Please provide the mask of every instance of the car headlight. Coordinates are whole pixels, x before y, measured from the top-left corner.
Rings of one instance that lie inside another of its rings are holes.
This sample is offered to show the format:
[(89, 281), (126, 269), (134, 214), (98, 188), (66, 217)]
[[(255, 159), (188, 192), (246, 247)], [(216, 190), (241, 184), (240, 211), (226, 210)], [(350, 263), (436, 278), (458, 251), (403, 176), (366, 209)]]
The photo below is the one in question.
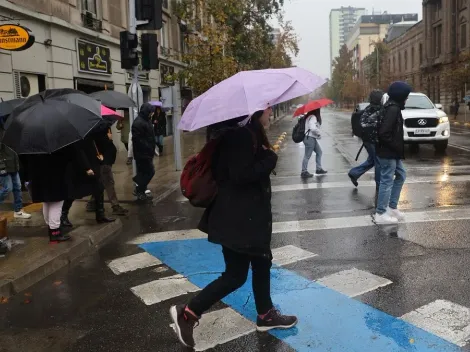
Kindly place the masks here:
[(449, 122), (449, 118), (446, 116), (442, 117), (440, 117), (439, 122), (440, 123), (444, 123)]

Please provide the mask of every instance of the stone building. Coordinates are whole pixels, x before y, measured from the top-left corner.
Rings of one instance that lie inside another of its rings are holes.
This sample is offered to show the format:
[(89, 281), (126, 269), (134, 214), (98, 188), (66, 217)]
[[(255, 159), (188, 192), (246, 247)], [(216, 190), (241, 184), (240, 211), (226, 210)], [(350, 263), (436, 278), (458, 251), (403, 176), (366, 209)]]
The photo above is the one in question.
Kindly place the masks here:
[[(8, 51), (0, 50), (0, 97), (4, 100), (29, 96), (47, 88), (75, 88), (89, 93), (97, 90), (110, 89), (126, 93), (131, 82), (131, 74), (121, 68), (119, 41), (119, 33), (128, 28), (128, 0), (0, 0), (0, 24), (11, 23), (29, 28), (35, 37), (35, 45), (24, 51)], [(179, 22), (175, 16), (171, 14), (170, 3), (166, 0), (163, 4), (164, 26), (157, 34), (160, 45), (160, 71), (142, 72), (139, 78), (144, 94), (144, 101), (159, 99), (165, 94), (165, 88), (173, 84), (167, 77), (183, 67), (180, 57), (183, 44)], [(99, 55), (100, 64), (98, 68), (93, 59)], [(171, 126), (171, 114), (168, 126)]]

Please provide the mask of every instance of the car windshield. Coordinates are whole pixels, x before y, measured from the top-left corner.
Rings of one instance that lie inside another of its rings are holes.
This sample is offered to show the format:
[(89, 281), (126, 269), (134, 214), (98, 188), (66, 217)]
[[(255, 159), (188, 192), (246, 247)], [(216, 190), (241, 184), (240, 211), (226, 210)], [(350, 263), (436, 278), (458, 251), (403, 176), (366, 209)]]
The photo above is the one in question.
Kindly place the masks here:
[(407, 109), (434, 109), (435, 107), (429, 99), (428, 97), (419, 95), (410, 95), (405, 105), (406, 110)]

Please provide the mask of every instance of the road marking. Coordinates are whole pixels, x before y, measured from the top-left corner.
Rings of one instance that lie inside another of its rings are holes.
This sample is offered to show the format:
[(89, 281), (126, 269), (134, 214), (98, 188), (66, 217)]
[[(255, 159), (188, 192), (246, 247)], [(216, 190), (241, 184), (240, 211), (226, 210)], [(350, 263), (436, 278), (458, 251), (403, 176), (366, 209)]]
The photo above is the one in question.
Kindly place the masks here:
[[(196, 344), (195, 351), (204, 351), (239, 338), (256, 331), (256, 325), (252, 322), (239, 314), (231, 308), (226, 308), (205, 314), (201, 317), (199, 326), (194, 330), (194, 337)], [(175, 330), (174, 324), (169, 325)]]
[(119, 275), (126, 272), (133, 271), (144, 268), (163, 264), (162, 262), (145, 252), (133, 255), (115, 259), (108, 263), (108, 267), (112, 270), (114, 274)]
[[(337, 352), (360, 352), (369, 351), (392, 352), (458, 352), (461, 348), (451, 343), (402, 320), (391, 316), (359, 301), (348, 297), (286, 269), (276, 266), (271, 275), (271, 292), (273, 300), (286, 314), (292, 314), (298, 316), (299, 324), (295, 329), (283, 331), (273, 330), (269, 333), (280, 339), (296, 351)], [(205, 240), (186, 240), (143, 244), (141, 247), (161, 260), (175, 271), (186, 277), (196, 286), (205, 287), (220, 275), (225, 267), (220, 247)], [(255, 322), (257, 315), (253, 296), (250, 270), (249, 278), (243, 287), (223, 299), (223, 302), (250, 321)]]
[[(372, 220), (371, 215), (363, 215), (364, 216), (330, 218), (311, 220), (277, 222), (273, 223), (273, 234), (277, 234), (299, 232), (325, 230), (377, 226)], [(466, 207), (460, 207), (457, 209), (444, 209), (423, 211), (411, 212), (405, 212), (406, 219), (396, 226), (397, 228), (401, 225), (411, 223), (416, 223), (442, 221), (466, 220), (470, 219), (470, 209)], [(178, 240), (197, 239), (207, 238), (207, 234), (202, 232), (197, 229), (190, 229), (188, 230), (180, 230), (146, 234), (135, 238), (127, 242), (129, 244), (140, 244), (148, 242), (157, 242)]]
[(199, 291), (199, 288), (194, 285), (181, 275), (177, 275), (168, 277), (153, 281), (137, 286), (131, 288), (131, 291), (147, 305), (151, 305), (165, 301), (186, 294)]
[(288, 245), (283, 247), (277, 248), (272, 250), (273, 259), (273, 263), (277, 265), (282, 266), (295, 263), (299, 261), (315, 257), (318, 255), (292, 245)]
[(470, 339), (470, 309), (466, 307), (444, 300), (437, 300), (402, 316), (401, 319), (419, 327), (459, 346), (464, 347)]
[(470, 152), (470, 148), (458, 145), (456, 145), (451, 143), (447, 144), (451, 147), (465, 151)]
[(385, 286), (392, 284), (392, 281), (382, 277), (372, 274), (371, 273), (353, 268), (353, 269), (342, 271), (322, 278), (316, 281), (327, 287), (350, 297), (355, 297)]

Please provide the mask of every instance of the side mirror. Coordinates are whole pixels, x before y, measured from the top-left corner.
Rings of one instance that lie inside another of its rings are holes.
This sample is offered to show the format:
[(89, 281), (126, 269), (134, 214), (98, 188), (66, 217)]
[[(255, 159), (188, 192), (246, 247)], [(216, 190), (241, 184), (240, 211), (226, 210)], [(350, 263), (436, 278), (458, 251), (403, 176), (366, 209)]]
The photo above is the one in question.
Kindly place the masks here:
[(442, 104), (435, 104), (435, 107), (440, 110), (444, 109), (443, 108)]

